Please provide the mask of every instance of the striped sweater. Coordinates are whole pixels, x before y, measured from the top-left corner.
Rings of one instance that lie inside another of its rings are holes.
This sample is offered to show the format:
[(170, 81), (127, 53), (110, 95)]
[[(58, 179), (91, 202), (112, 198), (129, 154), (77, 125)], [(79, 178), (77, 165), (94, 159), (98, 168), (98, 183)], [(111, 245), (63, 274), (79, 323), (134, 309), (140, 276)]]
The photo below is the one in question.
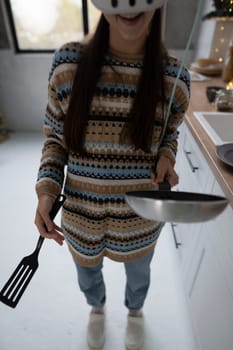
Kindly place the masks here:
[[(44, 123), (44, 130), (45, 138), (36, 187), (38, 196), (43, 193), (54, 195), (60, 194), (64, 184), (64, 193), (67, 198), (62, 210), (62, 226), (67, 244), (75, 260), (82, 265), (90, 266), (99, 263), (104, 255), (116, 261), (124, 262), (139, 258), (153, 250), (161, 230), (163, 223), (156, 222), (144, 219), (136, 215), (125, 202), (124, 194), (128, 191), (152, 189), (151, 178), (151, 170), (158, 156), (164, 154), (174, 162), (177, 148), (178, 127), (183, 120), (188, 105), (190, 93), (190, 79), (188, 71), (184, 68), (180, 76), (176, 90), (165, 134), (159, 145), (163, 122), (161, 105), (157, 107), (153, 129), (153, 138), (151, 150), (148, 154), (140, 150), (136, 150), (128, 141), (120, 142), (120, 136), (122, 129), (127, 121), (132, 103), (137, 90), (137, 84), (143, 65), (141, 56), (129, 57), (112, 50), (105, 56), (99, 81), (93, 98), (89, 115), (85, 138), (85, 144), (86, 154), (82, 156), (67, 149), (63, 137), (63, 123), (68, 107), (73, 80), (80, 56), (80, 43), (68, 43), (55, 52), (49, 78), (48, 101)], [(166, 85), (166, 99), (169, 100), (174, 81), (179, 69), (179, 62), (174, 58), (170, 57), (164, 73)]]

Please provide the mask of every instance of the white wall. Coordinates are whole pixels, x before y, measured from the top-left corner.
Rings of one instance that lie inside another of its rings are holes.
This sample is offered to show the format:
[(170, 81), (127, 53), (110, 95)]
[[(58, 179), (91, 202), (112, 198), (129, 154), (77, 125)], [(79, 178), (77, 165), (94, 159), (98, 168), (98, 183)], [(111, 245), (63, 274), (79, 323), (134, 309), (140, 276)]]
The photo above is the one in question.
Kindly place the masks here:
[(47, 89), (48, 75), (52, 59), (52, 55), (46, 54), (41, 55), (33, 54), (18, 55), (10, 50), (0, 50), (0, 110), (6, 117), (8, 129), (17, 130), (23, 130), (34, 131), (41, 130), (47, 99)]

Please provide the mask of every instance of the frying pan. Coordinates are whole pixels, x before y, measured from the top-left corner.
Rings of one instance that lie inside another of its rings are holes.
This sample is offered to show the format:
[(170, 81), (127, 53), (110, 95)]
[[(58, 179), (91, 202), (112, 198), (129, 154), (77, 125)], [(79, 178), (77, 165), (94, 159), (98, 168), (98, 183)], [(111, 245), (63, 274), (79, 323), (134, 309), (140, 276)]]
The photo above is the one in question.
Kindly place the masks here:
[(159, 190), (137, 191), (126, 192), (125, 197), (127, 203), (135, 213), (144, 218), (151, 220), (163, 222), (173, 222), (191, 223), (208, 221), (219, 215), (226, 207), (228, 203), (227, 199), (220, 196), (207, 194), (175, 191), (170, 191), (170, 186), (167, 182), (159, 184), (158, 189)]

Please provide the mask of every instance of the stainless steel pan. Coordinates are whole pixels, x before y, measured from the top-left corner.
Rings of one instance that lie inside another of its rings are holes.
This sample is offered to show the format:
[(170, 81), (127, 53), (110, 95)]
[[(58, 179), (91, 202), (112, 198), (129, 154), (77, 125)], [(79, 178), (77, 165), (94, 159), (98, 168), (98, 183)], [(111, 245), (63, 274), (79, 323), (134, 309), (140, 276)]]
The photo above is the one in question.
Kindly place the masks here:
[(125, 197), (126, 201), (135, 213), (144, 218), (151, 220), (163, 222), (181, 222), (185, 223), (198, 222), (202, 222), (210, 220), (219, 215), (226, 207), (228, 203), (227, 199), (221, 196), (189, 192), (169, 191), (170, 187), (167, 183), (159, 184), (159, 189), (150, 191), (138, 191), (126, 192)]

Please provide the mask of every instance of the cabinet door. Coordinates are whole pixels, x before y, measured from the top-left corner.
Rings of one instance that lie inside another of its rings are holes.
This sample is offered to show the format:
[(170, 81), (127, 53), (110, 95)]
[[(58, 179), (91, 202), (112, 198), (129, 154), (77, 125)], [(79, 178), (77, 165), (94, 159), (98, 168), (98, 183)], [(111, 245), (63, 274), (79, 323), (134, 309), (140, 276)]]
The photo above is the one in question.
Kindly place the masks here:
[(233, 294), (225, 277), (224, 268), (219, 259), (219, 257), (222, 253), (212, 240), (213, 236), (212, 227), (207, 224), (202, 226), (201, 233), (201, 238), (197, 247), (195, 256), (190, 267), (190, 280), (186, 287), (187, 299), (188, 299), (195, 333), (201, 350), (232, 350), (233, 346), (233, 334), (232, 330), (233, 320)]
[[(181, 139), (182, 141), (179, 145), (177, 159), (176, 170), (179, 176), (179, 183), (176, 190), (182, 191), (208, 193), (210, 192), (214, 182), (214, 178), (209, 167), (198, 146), (186, 125), (184, 125), (182, 131), (183, 135)], [(195, 248), (198, 242), (199, 234), (202, 224), (203, 223), (183, 224), (176, 224), (172, 226), (175, 231), (178, 243), (181, 244), (178, 249), (184, 278), (185, 278), (188, 271), (189, 264), (195, 251)]]
[[(178, 173), (179, 177), (179, 183), (178, 188), (183, 191), (196, 192), (201, 192), (205, 189), (209, 182), (209, 177), (212, 173), (198, 145), (194, 139), (191, 133), (185, 123), (180, 130), (181, 133), (178, 146), (177, 160), (175, 168)], [(213, 184), (212, 182), (211, 188)]]
[[(224, 212), (213, 220), (209, 222), (209, 229), (211, 232), (211, 239), (215, 248), (216, 252), (216, 256), (222, 269), (222, 273), (226, 283), (231, 292), (233, 298), (233, 211), (232, 206), (228, 205)], [(215, 182), (213, 189), (214, 193), (221, 196), (225, 196), (217, 182)]]
[[(178, 247), (179, 255), (181, 259), (181, 265), (185, 292), (188, 302), (189, 307), (198, 344), (198, 349), (203, 350), (233, 350), (233, 344), (233, 277), (233, 212), (232, 207), (228, 206), (224, 212), (213, 220), (198, 224), (177, 224), (175, 227), (176, 239), (180, 245)], [(180, 180), (177, 190), (206, 193), (213, 193), (224, 196), (198, 146), (186, 126), (184, 126), (183, 131), (182, 143), (179, 148), (176, 167)]]

